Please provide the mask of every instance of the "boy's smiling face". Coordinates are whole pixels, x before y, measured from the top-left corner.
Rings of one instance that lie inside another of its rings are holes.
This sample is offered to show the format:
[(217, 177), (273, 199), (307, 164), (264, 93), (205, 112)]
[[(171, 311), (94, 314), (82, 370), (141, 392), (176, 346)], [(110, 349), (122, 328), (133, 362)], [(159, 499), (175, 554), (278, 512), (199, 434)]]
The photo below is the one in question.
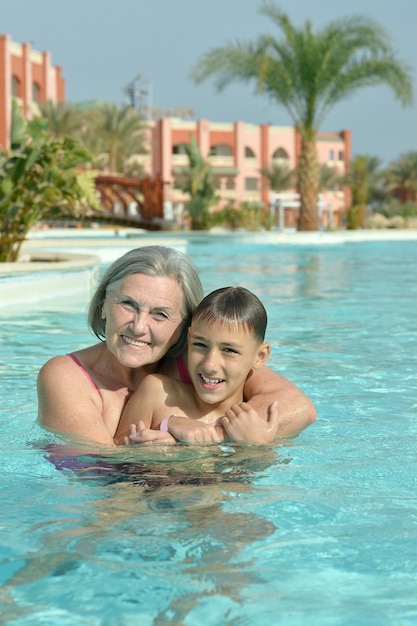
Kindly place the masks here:
[(248, 375), (252, 368), (257, 368), (264, 364), (269, 355), (270, 349), (269, 344), (260, 343), (258, 339), (241, 324), (233, 322), (210, 322), (200, 319), (192, 321), (188, 336), (188, 366), (191, 379), (198, 395), (203, 401), (209, 404), (215, 404), (228, 400), (228, 405), (243, 402), (243, 388)]

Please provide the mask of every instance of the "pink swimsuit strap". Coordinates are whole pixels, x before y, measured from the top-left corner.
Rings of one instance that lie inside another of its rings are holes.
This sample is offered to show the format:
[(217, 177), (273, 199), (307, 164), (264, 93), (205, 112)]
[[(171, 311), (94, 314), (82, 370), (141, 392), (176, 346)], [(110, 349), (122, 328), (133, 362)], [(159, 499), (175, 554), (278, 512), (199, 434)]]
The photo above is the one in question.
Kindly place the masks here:
[(100, 396), (101, 398), (101, 394), (100, 391), (98, 387), (90, 375), (83, 366), (75, 355), (68, 353), (70, 354), (66, 354), (72, 361), (78, 365), (81, 370), (85, 375), (88, 379), (93, 387), (96, 389)]
[(182, 356), (178, 356), (180, 357), (177, 357), (177, 364), (181, 380), (181, 382), (188, 384), (192, 382), (190, 377), (186, 366), (184, 360)]

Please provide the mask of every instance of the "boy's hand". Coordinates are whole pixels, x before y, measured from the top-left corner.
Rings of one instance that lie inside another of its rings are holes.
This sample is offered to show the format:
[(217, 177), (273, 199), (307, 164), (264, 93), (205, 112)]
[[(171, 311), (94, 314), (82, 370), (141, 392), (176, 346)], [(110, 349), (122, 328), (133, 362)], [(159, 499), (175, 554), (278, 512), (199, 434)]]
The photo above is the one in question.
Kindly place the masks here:
[(131, 424), (129, 437), (125, 437), (125, 445), (138, 444), (171, 444), (176, 443), (175, 438), (170, 433), (146, 428), (143, 421), (139, 421), (139, 424)]
[(225, 434), (221, 423), (211, 424), (207, 424), (194, 419), (175, 415), (170, 418), (168, 427), (170, 432), (178, 441), (190, 443), (222, 443), (225, 439)]

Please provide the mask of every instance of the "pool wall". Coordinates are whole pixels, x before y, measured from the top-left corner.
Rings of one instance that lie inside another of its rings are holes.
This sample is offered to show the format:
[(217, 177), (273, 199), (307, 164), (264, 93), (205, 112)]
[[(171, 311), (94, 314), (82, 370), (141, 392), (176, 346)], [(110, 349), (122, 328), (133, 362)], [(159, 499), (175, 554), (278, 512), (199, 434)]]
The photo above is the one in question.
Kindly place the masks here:
[(224, 240), (226, 246), (230, 237), (242, 239), (242, 243), (248, 241), (255, 243), (313, 245), (343, 244), (365, 241), (398, 240), (417, 240), (417, 230), (373, 230), (324, 232), (320, 231), (307, 233), (273, 231), (267, 232), (246, 232), (217, 229), (207, 232), (187, 232), (180, 235), (167, 232), (156, 235), (137, 229), (108, 229), (104, 231), (88, 229), (53, 229), (44, 231), (36, 230), (30, 232), (27, 240), (22, 247), (21, 261), (16, 263), (0, 263), (0, 309), (10, 308), (16, 305), (44, 300), (78, 293), (91, 291), (100, 263), (110, 263), (129, 250), (142, 245), (169, 245), (186, 252), (188, 243), (199, 238)]
[(74, 293), (91, 290), (96, 269), (100, 262), (100, 258), (95, 255), (78, 254), (72, 253), (43, 252), (27, 256), (27, 260), (16, 263), (0, 263), (0, 310), (19, 305), (64, 295), (69, 296)]

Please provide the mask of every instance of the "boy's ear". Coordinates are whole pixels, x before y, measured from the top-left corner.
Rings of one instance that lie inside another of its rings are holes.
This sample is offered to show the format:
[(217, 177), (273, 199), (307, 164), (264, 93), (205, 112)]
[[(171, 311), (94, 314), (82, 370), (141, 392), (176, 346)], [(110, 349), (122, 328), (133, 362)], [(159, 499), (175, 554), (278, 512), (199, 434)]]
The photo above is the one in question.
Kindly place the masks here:
[(259, 348), (258, 352), (254, 366), (255, 369), (257, 369), (264, 365), (268, 359), (270, 355), (271, 349), (271, 347), (269, 343), (263, 343)]

